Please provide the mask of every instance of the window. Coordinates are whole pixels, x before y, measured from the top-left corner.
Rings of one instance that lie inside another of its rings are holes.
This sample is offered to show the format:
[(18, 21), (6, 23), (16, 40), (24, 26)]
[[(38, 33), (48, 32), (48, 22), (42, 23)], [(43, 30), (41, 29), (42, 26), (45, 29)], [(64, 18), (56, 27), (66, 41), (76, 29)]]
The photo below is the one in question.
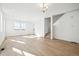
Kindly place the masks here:
[(24, 22), (15, 22), (14, 26), (16, 30), (24, 30), (26, 27), (26, 23)]

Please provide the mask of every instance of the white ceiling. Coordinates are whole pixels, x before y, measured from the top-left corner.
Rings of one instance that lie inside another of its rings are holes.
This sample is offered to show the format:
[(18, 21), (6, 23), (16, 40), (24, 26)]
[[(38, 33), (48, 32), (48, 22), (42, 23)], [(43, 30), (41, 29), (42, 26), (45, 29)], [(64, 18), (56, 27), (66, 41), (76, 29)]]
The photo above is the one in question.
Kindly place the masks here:
[[(70, 11), (75, 9), (79, 9), (79, 4), (77, 3), (53, 3), (50, 7), (49, 5), (48, 14), (54, 15), (52, 14), (58, 14)], [(52, 13), (51, 14), (51, 12), (52, 12)]]
[[(41, 9), (37, 3), (4, 3), (2, 4), (3, 8), (5, 8), (18, 11), (19, 12), (25, 13), (29, 12), (29, 14), (37, 14), (37, 15), (42, 13), (41, 10)], [(49, 6), (47, 13), (47, 16), (55, 14), (57, 14), (69, 11), (76, 9), (78, 9), (79, 8), (79, 4), (77, 3), (72, 4), (74, 3), (51, 3)]]

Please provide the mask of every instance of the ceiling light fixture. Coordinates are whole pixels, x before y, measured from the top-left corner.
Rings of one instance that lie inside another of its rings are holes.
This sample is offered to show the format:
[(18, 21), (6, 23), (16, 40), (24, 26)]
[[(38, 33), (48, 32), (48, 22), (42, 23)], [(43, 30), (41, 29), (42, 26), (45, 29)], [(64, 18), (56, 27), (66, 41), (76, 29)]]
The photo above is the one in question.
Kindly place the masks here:
[(46, 3), (42, 3), (40, 4), (41, 10), (44, 14), (46, 12), (48, 8), (48, 4)]
[(48, 8), (48, 4), (44, 3), (43, 2), (42, 12), (45, 13), (46, 12)]

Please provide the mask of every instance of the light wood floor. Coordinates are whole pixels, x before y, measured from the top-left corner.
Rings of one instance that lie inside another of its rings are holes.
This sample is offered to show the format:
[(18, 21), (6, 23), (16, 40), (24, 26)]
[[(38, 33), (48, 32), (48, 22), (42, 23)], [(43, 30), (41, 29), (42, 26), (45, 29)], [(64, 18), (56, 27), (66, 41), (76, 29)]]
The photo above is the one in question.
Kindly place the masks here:
[(65, 41), (55, 39), (53, 40), (41, 38), (37, 38), (22, 36), (18, 36), (16, 37), (8, 37), (6, 41), (5, 42), (5, 49), (6, 50), (2, 51), (0, 55), (3, 56), (25, 56), (23, 55), (27, 56), (29, 55), (36, 56), (79, 56), (79, 44), (76, 44)]

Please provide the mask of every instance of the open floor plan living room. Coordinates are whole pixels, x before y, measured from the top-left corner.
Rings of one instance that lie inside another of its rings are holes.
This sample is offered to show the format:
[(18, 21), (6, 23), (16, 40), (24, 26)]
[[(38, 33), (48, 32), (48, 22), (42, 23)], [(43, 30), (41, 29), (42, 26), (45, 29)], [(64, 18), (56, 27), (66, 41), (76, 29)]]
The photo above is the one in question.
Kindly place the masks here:
[(79, 3), (0, 3), (0, 56), (79, 56)]

